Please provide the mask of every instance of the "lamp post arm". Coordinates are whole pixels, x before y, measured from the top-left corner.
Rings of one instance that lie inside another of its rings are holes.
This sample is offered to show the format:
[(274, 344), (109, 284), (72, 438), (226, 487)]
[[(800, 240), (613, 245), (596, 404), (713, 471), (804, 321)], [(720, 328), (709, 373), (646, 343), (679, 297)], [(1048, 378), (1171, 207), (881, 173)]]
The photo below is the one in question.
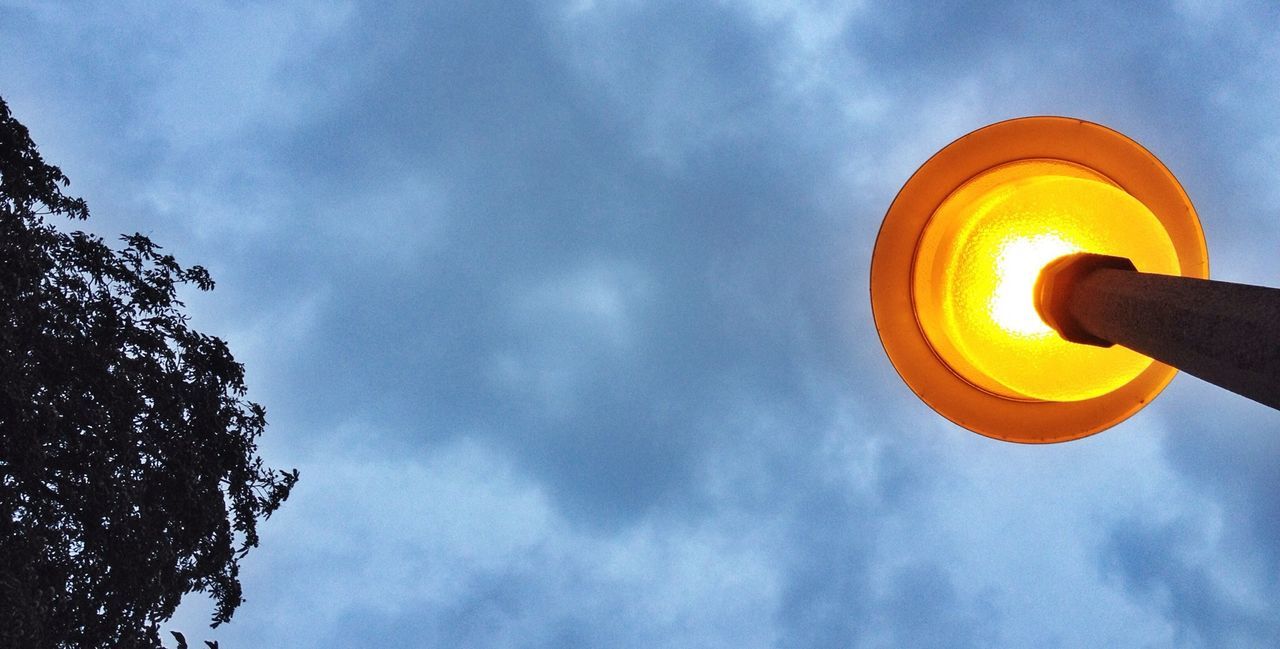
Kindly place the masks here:
[(1280, 409), (1280, 289), (1200, 279), (1138, 272), (1126, 259), (1084, 253), (1061, 258), (1044, 269), (1037, 285), (1037, 307), (1046, 321), (1070, 341), (1104, 346), (1116, 343), (1270, 407)]

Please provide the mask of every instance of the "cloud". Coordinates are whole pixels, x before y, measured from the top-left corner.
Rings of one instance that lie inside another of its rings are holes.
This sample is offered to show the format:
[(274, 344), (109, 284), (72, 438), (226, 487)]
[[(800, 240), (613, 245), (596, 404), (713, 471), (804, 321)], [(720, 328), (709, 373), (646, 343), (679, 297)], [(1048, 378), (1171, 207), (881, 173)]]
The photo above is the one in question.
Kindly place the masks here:
[(1280, 630), (1274, 622), (1280, 583), (1280, 510), (1273, 495), (1280, 486), (1280, 473), (1270, 460), (1280, 451), (1280, 421), (1274, 411), (1194, 379), (1183, 376), (1163, 396), (1160, 410), (1168, 430), (1164, 449), (1172, 469), (1186, 482), (1188, 491), (1203, 502), (1197, 517), (1186, 513), (1161, 523), (1159, 518), (1118, 521), (1112, 529), (1108, 556), (1111, 574), (1120, 576), (1138, 600), (1162, 613), (1194, 641), (1214, 645), (1247, 642), (1261, 646), (1275, 643)]
[(884, 627), (875, 627), (883, 633), (871, 646), (886, 647), (986, 647), (998, 645), (999, 616), (993, 603), (980, 598), (967, 599), (958, 593), (950, 575), (944, 568), (935, 564), (918, 564), (902, 568), (894, 577), (892, 588), (883, 601), (877, 603), (876, 610), (882, 612)]
[[(598, 29), (576, 32), (531, 8), (504, 5), (500, 19), (474, 21), (483, 9), (436, 8), (426, 17), (407, 7), (353, 15), (347, 43), (381, 42), (370, 53), (338, 47), (333, 58), (355, 57), (361, 66), (413, 71), (396, 77), (374, 77), (277, 142), (279, 157), (269, 177), (302, 180), (271, 185), (293, 192), (280, 222), (299, 224), (287, 239), (254, 238), (229, 283), (284, 274), (284, 285), (314, 285), (326, 296), (308, 333), (310, 353), (277, 360), (295, 376), (326, 376), (320, 384), (301, 385), (272, 411), (298, 429), (359, 415), (389, 434), (413, 435), (425, 442), (477, 435), (496, 439), (532, 465), (559, 495), (592, 516), (633, 518), (688, 484), (718, 434), (707, 427), (750, 400), (806, 399), (793, 378), (814, 373), (848, 375), (838, 356), (856, 353), (842, 316), (865, 307), (843, 284), (824, 280), (851, 268), (861, 242), (843, 235), (850, 226), (826, 197), (814, 196), (808, 174), (835, 153), (799, 123), (782, 122), (772, 110), (771, 73), (763, 51), (716, 49), (693, 24), (723, 29), (725, 44), (751, 39), (751, 24), (724, 9), (688, 8), (684, 17), (643, 12), (623, 23), (663, 41), (654, 46), (673, 58), (653, 69), (642, 50), (606, 53), (614, 57), (590, 69), (576, 67), (600, 46)], [(727, 100), (707, 84), (744, 88), (750, 110), (731, 124), (722, 119)], [(414, 199), (398, 178), (428, 179), (426, 203)], [(666, 30), (677, 18), (694, 21), (684, 32)], [(431, 233), (425, 244), (406, 248), (422, 228)], [(380, 206), (370, 217), (354, 218), (361, 206)], [(684, 103), (684, 90), (697, 91), (702, 100)], [(261, 179), (247, 186), (257, 195), (267, 192)], [(390, 35), (419, 46), (393, 46)]]
[(1202, 543), (1197, 525), (1179, 521), (1161, 525), (1147, 520), (1131, 519), (1120, 521), (1113, 527), (1102, 557), (1104, 573), (1120, 582), (1130, 593), (1170, 621), (1176, 631), (1174, 638), (1177, 646), (1272, 646), (1280, 639), (1280, 625), (1276, 624), (1271, 600), (1250, 600), (1239, 597), (1234, 584), (1225, 584), (1216, 573), (1222, 550), (1196, 551)]
[[(703, 516), (676, 519), (657, 511), (627, 526), (603, 530), (570, 514), (508, 454), (474, 441), (436, 446), (425, 461), (408, 457), (389, 461), (381, 450), (336, 443), (301, 466), (315, 478), (295, 495), (295, 507), (274, 516), (262, 547), (245, 566), (251, 597), (234, 624), (211, 634), (227, 644), (267, 643), (279, 646), (341, 646), (407, 643), (480, 646), (677, 646), (692, 642), (705, 646), (764, 647), (803, 641), (812, 646), (840, 646), (863, 637), (874, 595), (867, 580), (866, 551), (877, 543), (871, 517), (882, 513), (875, 492), (849, 489), (812, 470), (824, 455), (800, 451), (787, 473), (814, 478), (782, 481), (755, 471), (755, 462), (776, 462), (776, 454), (762, 452), (744, 467), (738, 460), (704, 475), (691, 495), (704, 503)], [(734, 485), (739, 474), (766, 480), (758, 492), (720, 491), (716, 485)], [(193, 620), (189, 604), (174, 625)], [(758, 434), (776, 439), (777, 429), (766, 426)], [(929, 583), (946, 578), (932, 568)], [(931, 595), (923, 606), (942, 604)]]

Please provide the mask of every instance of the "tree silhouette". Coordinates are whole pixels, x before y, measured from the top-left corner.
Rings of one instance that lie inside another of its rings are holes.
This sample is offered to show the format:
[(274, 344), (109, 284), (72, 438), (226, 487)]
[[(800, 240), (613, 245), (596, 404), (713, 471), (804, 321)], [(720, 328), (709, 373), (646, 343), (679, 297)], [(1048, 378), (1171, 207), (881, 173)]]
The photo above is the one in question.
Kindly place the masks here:
[(222, 340), (190, 329), (175, 289), (186, 283), (210, 291), (215, 283), (201, 266), (183, 267), (142, 234), (121, 237), (123, 246), (113, 251), (101, 238), (81, 232), (62, 233), (44, 220), (52, 214), (82, 221), (90, 215), (85, 201), (62, 194), (68, 180), (57, 167), (45, 164), (28, 133), (0, 98), (0, 647), (158, 647), (160, 622), (168, 619), (187, 592), (207, 592), (215, 602), (213, 626), (229, 621), (242, 600), (238, 561), (259, 542), (257, 522), (268, 517), (288, 497), (299, 473), (265, 468), (255, 445), (265, 426), (265, 409), (245, 399), (243, 371)]

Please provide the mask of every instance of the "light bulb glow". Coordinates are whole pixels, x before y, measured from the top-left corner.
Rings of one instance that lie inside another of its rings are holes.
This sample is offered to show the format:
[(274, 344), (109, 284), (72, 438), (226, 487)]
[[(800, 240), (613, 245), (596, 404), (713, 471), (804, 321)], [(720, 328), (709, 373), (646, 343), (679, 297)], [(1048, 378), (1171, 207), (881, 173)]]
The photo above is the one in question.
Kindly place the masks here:
[(912, 290), (918, 321), (929, 343), (952, 370), (981, 389), (1016, 400), (1077, 401), (1103, 395), (1131, 381), (1150, 365), (1151, 359), (1119, 346), (1104, 348), (1066, 342), (1042, 321), (1035, 309), (1034, 286), (1041, 269), (1055, 258), (1080, 251), (1127, 257), (1143, 272), (1179, 274), (1176, 250), (1157, 218), (1139, 201), (1093, 171), (1061, 161), (1034, 160), (1015, 163), (984, 172), (955, 191), (937, 209), (922, 234), (914, 264)]
[(996, 255), (996, 284), (988, 302), (987, 311), (994, 322), (1011, 335), (1025, 337), (1042, 337), (1056, 334), (1040, 317), (1035, 307), (1034, 287), (1040, 270), (1056, 258), (1078, 252), (1078, 248), (1055, 234), (1040, 234), (1031, 236), (1013, 237), (1004, 241)]

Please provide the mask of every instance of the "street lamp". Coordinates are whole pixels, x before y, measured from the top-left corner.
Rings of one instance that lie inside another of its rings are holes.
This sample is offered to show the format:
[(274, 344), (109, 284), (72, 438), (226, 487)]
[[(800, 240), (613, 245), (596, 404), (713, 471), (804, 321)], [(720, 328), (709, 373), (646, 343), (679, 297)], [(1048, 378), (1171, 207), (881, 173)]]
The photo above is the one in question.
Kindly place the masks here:
[(876, 242), (871, 271), (872, 308), (880, 338), (894, 367), (915, 393), (943, 416), (975, 432), (1009, 441), (1037, 443), (1076, 440), (1118, 423), (1149, 403), (1170, 381), (1178, 368), (1280, 408), (1280, 290), (1208, 281), (1207, 251), (1194, 207), (1174, 177), (1150, 152), (1123, 135), (1094, 123), (1059, 117), (1031, 117), (997, 123), (964, 136), (935, 154), (908, 180), (889, 209)]

